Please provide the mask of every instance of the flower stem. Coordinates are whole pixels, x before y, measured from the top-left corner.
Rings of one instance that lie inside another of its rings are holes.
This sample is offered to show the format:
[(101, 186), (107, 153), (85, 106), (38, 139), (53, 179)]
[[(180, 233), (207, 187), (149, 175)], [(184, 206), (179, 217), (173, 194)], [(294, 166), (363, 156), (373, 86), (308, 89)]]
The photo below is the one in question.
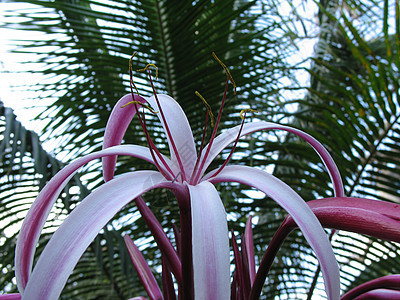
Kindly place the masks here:
[(291, 232), (295, 227), (291, 225), (285, 220), (278, 229), (274, 235), (263, 257), (258, 270), (255, 277), (253, 285), (250, 292), (249, 300), (255, 300), (259, 299), (264, 284), (267, 276), (275, 257), (284, 241)]
[(193, 266), (192, 251), (192, 235), (191, 212), (191, 206), (190, 202), (189, 191), (188, 190), (184, 193), (180, 191), (175, 191), (174, 193), (177, 199), (180, 212), (181, 238), (180, 244), (182, 269), (182, 279), (180, 289), (179, 299), (189, 300), (194, 298)]

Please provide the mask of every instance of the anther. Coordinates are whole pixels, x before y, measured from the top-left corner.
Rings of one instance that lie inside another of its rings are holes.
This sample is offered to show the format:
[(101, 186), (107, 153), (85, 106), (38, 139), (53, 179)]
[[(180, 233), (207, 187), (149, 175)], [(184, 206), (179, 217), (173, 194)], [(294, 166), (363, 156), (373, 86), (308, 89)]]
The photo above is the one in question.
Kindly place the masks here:
[(210, 117), (211, 125), (213, 128), (214, 126), (214, 116), (213, 114), (210, 106), (202, 95), (197, 91), (195, 91), (195, 95), (199, 97), (202, 100), (205, 105), (207, 109), (207, 111)]
[(215, 60), (222, 66), (225, 71), (227, 76), (232, 84), (234, 88), (234, 94), (236, 94), (236, 84), (226, 65), (219, 59), (215, 53), (216, 52), (212, 52), (212, 54)]
[(248, 108), (246, 109), (244, 109), (240, 111), (240, 116), (242, 120), (244, 120), (247, 112), (259, 113), (259, 111)]
[(152, 63), (148, 63), (150, 64), (147, 64), (145, 68), (136, 70), (139, 72), (141, 72), (146, 71), (150, 69), (151, 67), (155, 68), (156, 72), (156, 80), (158, 77), (158, 69), (156, 65)]
[(129, 105), (133, 104), (137, 104), (140, 105), (145, 108), (149, 110), (151, 113), (155, 114), (159, 113), (156, 111), (151, 107), (150, 106), (143, 103), (139, 101), (131, 101), (127, 103), (120, 107), (124, 108)]

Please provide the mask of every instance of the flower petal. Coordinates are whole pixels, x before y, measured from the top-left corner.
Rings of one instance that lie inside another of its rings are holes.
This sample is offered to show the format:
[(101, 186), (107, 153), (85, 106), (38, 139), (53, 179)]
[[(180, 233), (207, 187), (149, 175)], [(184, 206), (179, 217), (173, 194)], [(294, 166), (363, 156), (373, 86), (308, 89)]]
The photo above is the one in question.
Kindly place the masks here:
[(36, 300), (45, 299), (58, 299), (61, 292), (70, 274), (81, 256), (99, 232), (119, 210), (136, 197), (150, 189), (160, 185), (165, 179), (159, 172), (153, 171), (138, 171), (125, 174), (106, 183), (94, 191), (81, 202), (71, 213), (53, 235), (46, 246), (38, 260), (29, 279), (22, 297), (22, 299)]
[(385, 201), (369, 199), (364, 198), (346, 197), (334, 197), (330, 198), (327, 198), (310, 201), (307, 204), (312, 208), (335, 207), (345, 207), (372, 211), (388, 217), (392, 219), (400, 221), (400, 204)]
[(377, 290), (373, 290), (365, 293), (355, 298), (350, 298), (353, 300), (396, 300), (400, 299), (400, 291), (398, 290), (378, 289)]
[(117, 146), (100, 151), (75, 160), (56, 174), (47, 184), (42, 190), (28, 212), (22, 225), (16, 247), (15, 264), (15, 270), (17, 283), (20, 293), (22, 293), (27, 283), (32, 266), (35, 249), (37, 243), (41, 232), (52, 207), (64, 187), (80, 167), (94, 159), (111, 155), (126, 155), (140, 158), (152, 162), (151, 155), (148, 148), (134, 145), (125, 145), (123, 146)]
[[(323, 161), (328, 171), (332, 181), (335, 192), (335, 196), (339, 197), (344, 196), (344, 190), (343, 185), (339, 171), (329, 152), (315, 139), (311, 136), (295, 128), (263, 121), (247, 123), (243, 126), (241, 134), (243, 136), (261, 130), (282, 130), (293, 133), (297, 135), (309, 143), (316, 151)], [(206, 162), (201, 170), (201, 174), (204, 173), (209, 165), (220, 152), (230, 144), (236, 140), (241, 125), (229, 129), (217, 136), (213, 142), (211, 149)], [(202, 152), (202, 158), (208, 145), (207, 145)]]
[[(106, 126), (104, 135), (103, 150), (112, 146), (120, 145), (124, 135), (131, 121), (137, 112), (135, 105), (128, 105), (124, 108), (123, 106), (134, 100), (140, 102), (145, 103), (145, 99), (140, 96), (136, 95), (127, 94), (120, 99), (114, 107), (111, 113)], [(104, 157), (102, 161), (103, 165), (103, 174), (105, 181), (111, 180), (113, 178), (117, 157), (116, 155)]]
[[(320, 199), (307, 202), (321, 223), (324, 227), (355, 232), (391, 241), (400, 242), (400, 204), (387, 202), (383, 201), (360, 198), (340, 197), (342, 198), (332, 198)], [(290, 217), (285, 221), (290, 222)]]
[(243, 238), (243, 242), (242, 242), (245, 246), (245, 257), (248, 265), (249, 271), (249, 275), (251, 284), (253, 284), (255, 276), (256, 271), (255, 270), (255, 264), (254, 245), (253, 241), (252, 222), (252, 218), (250, 215), (246, 223), (245, 232)]
[(354, 288), (342, 296), (342, 300), (361, 299), (399, 299), (400, 293), (400, 275), (387, 275), (364, 283)]
[(152, 273), (145, 259), (142, 254), (128, 235), (124, 235), (124, 240), (126, 245), (132, 261), (144, 287), (145, 287), (147, 293), (151, 299), (163, 299), (162, 293), (153, 274)]
[(190, 193), (192, 220), (192, 241), (194, 284), (194, 289), (195, 299), (213, 300), (214, 299), (230, 299), (230, 256), (228, 235), (227, 218), (225, 210), (221, 200), (214, 186), (208, 182), (203, 182), (195, 186), (188, 185)]
[[(191, 128), (184, 112), (179, 104), (171, 97), (167, 95), (157, 94), (157, 95), (161, 108), (158, 105), (155, 96), (150, 97), (145, 99), (150, 103), (154, 110), (158, 111), (157, 115), (161, 122), (165, 132), (166, 132), (171, 156), (171, 160), (176, 164), (172, 166), (172, 169), (177, 175), (180, 169), (177, 154), (182, 163), (185, 174), (191, 175), (197, 157), (195, 145)], [(166, 119), (167, 125), (164, 121), (161, 115), (161, 109)], [(176, 146), (177, 155), (174, 150), (172, 143)], [(167, 134), (167, 130), (170, 132), (171, 136)]]
[(275, 201), (291, 215), (298, 225), (307, 241), (313, 249), (320, 262), (325, 284), (327, 294), (330, 299), (339, 299), (340, 295), (339, 272), (338, 266), (331, 246), (326, 234), (318, 220), (310, 208), (299, 195), (283, 182), (277, 178), (261, 170), (245, 166), (227, 166), (215, 177), (208, 180), (213, 183), (232, 181), (241, 183), (255, 188), (265, 193)]

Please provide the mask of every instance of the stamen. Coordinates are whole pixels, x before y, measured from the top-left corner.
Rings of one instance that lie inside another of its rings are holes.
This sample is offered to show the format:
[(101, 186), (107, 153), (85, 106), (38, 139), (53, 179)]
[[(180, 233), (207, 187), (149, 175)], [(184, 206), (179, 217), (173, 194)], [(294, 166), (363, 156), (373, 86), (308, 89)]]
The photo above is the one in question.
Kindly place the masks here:
[(147, 64), (145, 68), (136, 70), (139, 72), (141, 72), (146, 71), (150, 69), (151, 67), (155, 68), (156, 72), (156, 80), (158, 77), (158, 69), (156, 65), (151, 63), (150, 63), (148, 64)]
[[(201, 175), (202, 169), (207, 159), (217, 132), (218, 126), (219, 125), (222, 114), (223, 107), (225, 102), (227, 90), (228, 86), (229, 78), (227, 78), (223, 97), (218, 116), (217, 115), (216, 125), (215, 125), (208, 145), (202, 161), (198, 170), (197, 171), (196, 175), (194, 178), (194, 182), (197, 184)], [(199, 153), (200, 157), (201, 153)]]
[(172, 183), (174, 183), (177, 179), (180, 174), (181, 176), (181, 172), (180, 172), (173, 178)]
[(240, 116), (242, 120), (244, 120), (246, 116), (247, 111), (248, 112), (259, 113), (259, 111), (251, 109), (252, 108), (246, 108), (248, 109), (244, 109), (240, 111)]
[[(138, 105), (142, 107), (146, 108), (152, 112), (152, 113), (157, 114), (157, 112), (153, 110), (150, 106), (143, 103), (139, 101), (134, 100), (122, 106), (122, 107), (126, 107), (127, 105), (134, 104), (140, 124), (145, 134), (146, 139), (152, 157), (157, 169), (160, 171), (167, 180), (171, 180), (174, 176), (173, 172), (158, 150), (147, 131), (144, 110), (141, 118)], [(132, 98), (134, 98), (133, 86), (135, 88), (138, 95), (139, 95), (139, 92), (135, 85), (133, 81), (133, 72), (132, 61), (137, 53), (136, 51), (131, 57), (129, 61), (130, 88), (131, 90)], [(166, 170), (164, 171), (157, 159), (157, 157)], [(148, 64), (145, 69), (150, 67)], [(157, 72), (157, 68), (154, 66)]]
[[(251, 111), (255, 112), (255, 110), (249, 109), (245, 109), (240, 112), (240, 114), (242, 119), (241, 126), (233, 146), (226, 160), (225, 161), (212, 176), (213, 177), (217, 176), (229, 162), (236, 148), (238, 142), (240, 138), (241, 134), (243, 128), (246, 115), (247, 111)], [(244, 116), (242, 116), (242, 113), (244, 113)]]
[(236, 84), (234, 80), (233, 79), (232, 75), (231, 75), (229, 70), (225, 64), (219, 59), (215, 53), (216, 52), (212, 52), (212, 54), (214, 58), (224, 69), (228, 78), (232, 84), (234, 88), (234, 94), (236, 94)]
[(198, 151), (198, 155), (196, 161), (195, 166), (192, 173), (190, 180), (190, 184), (193, 184), (193, 179), (194, 179), (199, 166), (200, 159), (201, 155), (201, 153), (203, 150), (206, 134), (208, 119), (209, 114), (207, 112), (203, 131), (202, 136), (201, 144), (199, 149)]
[[(140, 113), (137, 114), (139, 118), (141, 124), (144, 131), (151, 155), (156, 166), (156, 167), (163, 175), (167, 180), (171, 180), (174, 174), (173, 173), (169, 166), (165, 161), (152, 140), (146, 128), (146, 123), (144, 111), (143, 110), (142, 117), (140, 117)], [(165, 173), (158, 162), (156, 157), (155, 154), (159, 158), (161, 162), (170, 174)]]
[(207, 109), (208, 114), (210, 117), (211, 126), (214, 127), (214, 116), (213, 114), (210, 106), (202, 95), (197, 91), (195, 91), (196, 96), (197, 96), (202, 100), (205, 105)]
[[(214, 57), (221, 65), (224, 69), (226, 73), (227, 77), (224, 93), (219, 112), (217, 117), (216, 124), (214, 127), (210, 140), (205, 153), (198, 169), (195, 176), (192, 176), (194, 184), (198, 182), (201, 175), (202, 169), (207, 159), (217, 132), (218, 126), (219, 125), (222, 114), (222, 112), (226, 98), (226, 96), (229, 82), (230, 80), (234, 87), (234, 91), (236, 94), (236, 85), (228, 69), (224, 63), (218, 58), (214, 52), (212, 53)], [(201, 153), (199, 153), (200, 157)]]

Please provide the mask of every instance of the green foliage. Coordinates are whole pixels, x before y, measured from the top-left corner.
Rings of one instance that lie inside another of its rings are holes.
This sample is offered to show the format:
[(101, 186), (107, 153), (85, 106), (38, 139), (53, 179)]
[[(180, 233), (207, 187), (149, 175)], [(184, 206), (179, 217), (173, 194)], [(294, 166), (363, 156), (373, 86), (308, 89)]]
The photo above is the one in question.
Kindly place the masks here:
[[(398, 157), (400, 132), (399, 111), (399, 73), (400, 29), (398, 22), (400, 14), (398, 1), (382, 3), (383, 8), (372, 2), (365, 1), (359, 5), (349, 1), (338, 5), (330, 2), (328, 7), (320, 6), (321, 36), (315, 48), (312, 67), (308, 69), (311, 76), (311, 80), (307, 95), (297, 101), (298, 109), (291, 124), (306, 131), (315, 137), (330, 150), (342, 174), (347, 196), (364, 197), (399, 202), (399, 182), (400, 167)], [(396, 245), (359, 237), (352, 235), (353, 240), (349, 242), (347, 234), (338, 233), (333, 236), (333, 242), (341, 265), (343, 290), (383, 275), (399, 273), (399, 265), (386, 263), (393, 257), (398, 257), (400, 247)], [(281, 158), (286, 166), (290, 166), (290, 161), (295, 167), (276, 168), (276, 172), (284, 181), (297, 188), (299, 192), (307, 198), (312, 194), (316, 197), (326, 197), (332, 195), (325, 185), (326, 177), (319, 172), (324, 172), (317, 160), (313, 159), (300, 148), (288, 147), (290, 151), (282, 151)], [(312, 286), (306, 293), (309, 299), (312, 294), (319, 292)], [(375, 255), (388, 246), (390, 255)], [(317, 279), (314, 274), (307, 281)], [(290, 143), (296, 141), (289, 137)]]

